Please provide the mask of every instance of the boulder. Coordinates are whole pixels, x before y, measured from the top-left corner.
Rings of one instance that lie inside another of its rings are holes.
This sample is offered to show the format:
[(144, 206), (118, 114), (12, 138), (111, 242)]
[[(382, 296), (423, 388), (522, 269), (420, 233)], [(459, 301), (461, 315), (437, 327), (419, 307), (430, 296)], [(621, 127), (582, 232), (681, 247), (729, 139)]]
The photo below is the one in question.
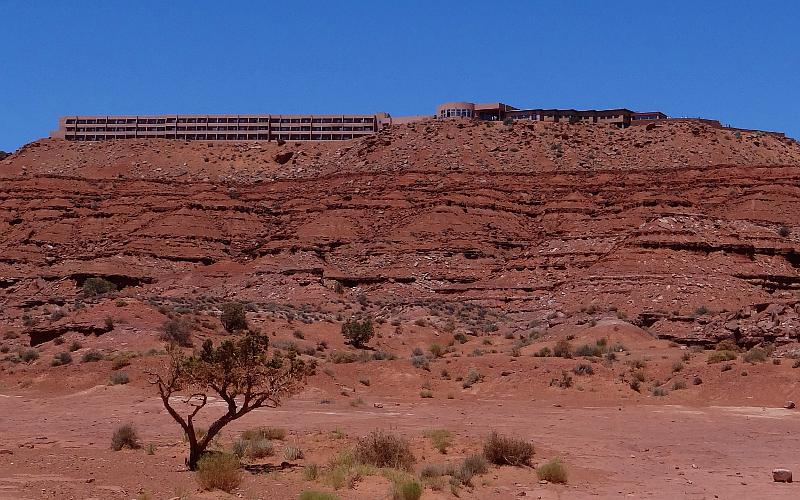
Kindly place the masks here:
[(792, 473), (789, 469), (777, 468), (772, 471), (773, 477), (774, 482), (788, 482), (788, 483), (792, 482)]

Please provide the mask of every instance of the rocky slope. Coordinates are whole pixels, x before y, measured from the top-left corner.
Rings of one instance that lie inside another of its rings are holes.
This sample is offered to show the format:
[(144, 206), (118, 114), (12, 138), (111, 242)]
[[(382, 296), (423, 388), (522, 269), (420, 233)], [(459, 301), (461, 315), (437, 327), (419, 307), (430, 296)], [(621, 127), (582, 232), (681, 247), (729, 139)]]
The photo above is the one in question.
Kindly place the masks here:
[[(87, 276), (104, 276), (131, 295), (158, 301), (203, 297), (246, 300), (259, 303), (330, 304), (359, 301), (391, 308), (469, 301), (503, 311), (509, 322), (585, 321), (591, 311), (611, 311), (663, 337), (691, 343), (709, 343), (732, 336), (747, 345), (765, 340), (787, 342), (798, 337), (800, 275), (800, 147), (795, 141), (761, 133), (716, 129), (698, 122), (677, 122), (620, 130), (601, 126), (464, 123), (452, 121), (396, 127), (371, 138), (340, 144), (213, 144), (163, 141), (84, 143), (44, 140), (28, 145), (0, 163), (0, 324), (22, 330), (60, 305), (69, 313)], [(53, 337), (55, 328), (103, 332), (102, 324), (77, 323), (69, 316), (30, 332), (43, 341)]]

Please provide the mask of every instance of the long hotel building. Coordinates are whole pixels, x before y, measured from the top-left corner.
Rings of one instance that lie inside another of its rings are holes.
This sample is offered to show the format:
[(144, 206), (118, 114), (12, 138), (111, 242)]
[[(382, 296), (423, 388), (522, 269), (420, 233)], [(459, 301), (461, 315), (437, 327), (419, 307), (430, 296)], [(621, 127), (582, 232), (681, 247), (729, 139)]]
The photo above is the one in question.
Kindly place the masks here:
[(146, 139), (157, 138), (186, 140), (237, 141), (260, 140), (285, 140), (308, 141), (347, 140), (373, 134), (391, 121), (387, 112), (371, 115), (173, 115), (151, 116), (67, 116), (60, 119), (59, 128), (51, 133), (51, 137), (77, 141), (95, 141), (115, 139)]

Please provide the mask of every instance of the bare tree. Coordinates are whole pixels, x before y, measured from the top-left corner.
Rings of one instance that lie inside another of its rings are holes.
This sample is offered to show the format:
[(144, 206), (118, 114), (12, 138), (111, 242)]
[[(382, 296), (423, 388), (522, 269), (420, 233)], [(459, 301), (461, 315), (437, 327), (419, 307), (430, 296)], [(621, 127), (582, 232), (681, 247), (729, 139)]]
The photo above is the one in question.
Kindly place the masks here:
[[(204, 342), (200, 351), (188, 356), (176, 345), (169, 346), (169, 365), (163, 373), (147, 372), (151, 377), (150, 382), (156, 387), (167, 411), (183, 429), (189, 442), (189, 456), (187, 462), (189, 469), (195, 470), (198, 462), (208, 445), (224, 426), (254, 410), (261, 407), (275, 408), (281, 404), (282, 399), (295, 393), (301, 389), (307, 376), (314, 367), (298, 358), (294, 353), (283, 355), (277, 351), (268, 357), (268, 336), (256, 332), (249, 331), (237, 341), (225, 340), (215, 347), (209, 339)], [(194, 420), (214, 394), (227, 403), (227, 411), (211, 423), (206, 434), (198, 437)], [(181, 394), (183, 402), (191, 408), (185, 417), (173, 407), (171, 399)]]

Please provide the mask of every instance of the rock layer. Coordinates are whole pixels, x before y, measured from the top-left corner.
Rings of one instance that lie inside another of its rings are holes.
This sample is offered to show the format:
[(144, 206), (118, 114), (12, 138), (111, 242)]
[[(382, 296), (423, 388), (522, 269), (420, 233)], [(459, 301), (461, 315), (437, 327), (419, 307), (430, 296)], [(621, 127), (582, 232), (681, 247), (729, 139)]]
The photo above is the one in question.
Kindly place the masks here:
[(208, 295), (258, 301), (325, 302), (339, 299), (339, 293), (393, 303), (417, 303), (430, 300), (476, 301), (530, 318), (544, 318), (556, 311), (569, 315), (590, 308), (611, 309), (660, 335), (683, 342), (710, 343), (731, 336), (753, 342), (797, 337), (797, 291), (800, 287), (800, 148), (795, 141), (761, 133), (741, 133), (685, 121), (621, 130), (601, 126), (521, 124), (510, 126), (452, 121), (396, 127), (377, 136), (342, 144), (211, 144), (164, 141), (85, 143), (45, 140), (29, 145), (0, 163), (0, 295), (7, 324), (16, 324), (25, 310), (75, 299), (86, 276), (105, 276), (125, 292), (153, 296)]

